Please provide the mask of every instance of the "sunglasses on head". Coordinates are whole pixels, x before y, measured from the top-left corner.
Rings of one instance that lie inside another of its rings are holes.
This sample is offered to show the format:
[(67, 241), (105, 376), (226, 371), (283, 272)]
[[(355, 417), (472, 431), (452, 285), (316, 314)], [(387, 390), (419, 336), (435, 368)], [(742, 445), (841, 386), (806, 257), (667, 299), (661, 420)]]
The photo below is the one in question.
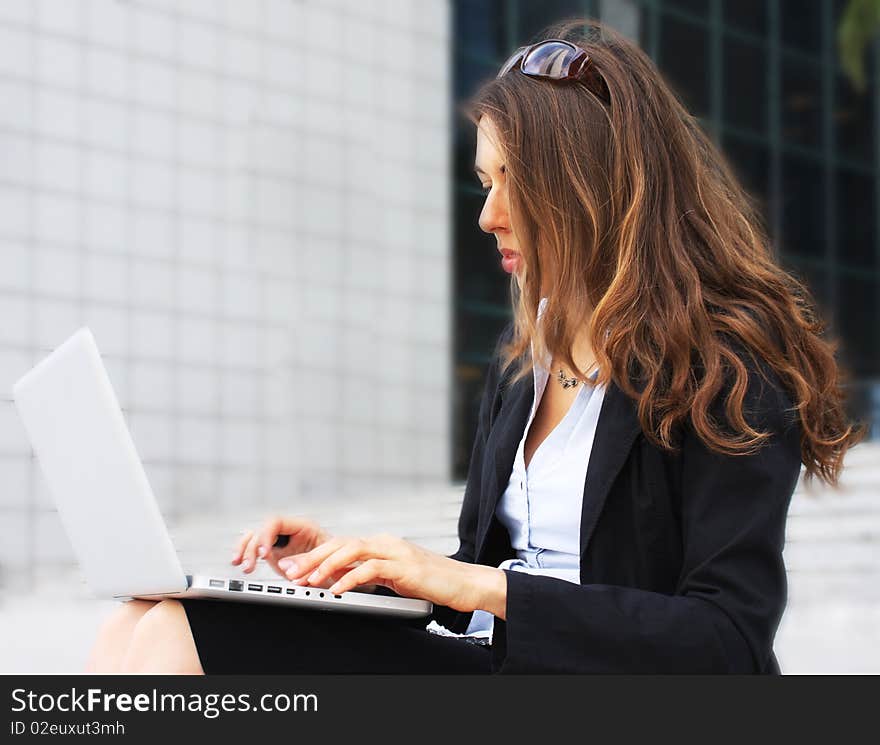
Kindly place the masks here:
[(559, 81), (572, 80), (581, 80), (591, 92), (610, 106), (610, 95), (605, 81), (596, 69), (591, 57), (584, 49), (570, 42), (559, 39), (549, 39), (531, 45), (520, 47), (504, 64), (496, 77), (500, 78), (516, 67), (524, 74), (534, 77)]

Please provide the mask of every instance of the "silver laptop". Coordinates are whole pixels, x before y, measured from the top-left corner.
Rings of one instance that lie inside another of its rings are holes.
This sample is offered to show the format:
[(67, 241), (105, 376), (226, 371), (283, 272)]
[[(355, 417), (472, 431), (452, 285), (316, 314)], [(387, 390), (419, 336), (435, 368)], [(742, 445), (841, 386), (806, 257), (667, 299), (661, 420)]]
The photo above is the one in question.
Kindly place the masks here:
[(62, 521), (92, 592), (99, 597), (159, 599), (166, 597), (215, 598), (223, 600), (281, 604), (311, 609), (421, 618), (431, 614), (432, 604), (424, 600), (352, 591), (338, 595), (317, 587), (309, 587), (283, 580), (262, 580), (183, 571), (90, 329), (81, 328), (13, 386), (14, 399)]

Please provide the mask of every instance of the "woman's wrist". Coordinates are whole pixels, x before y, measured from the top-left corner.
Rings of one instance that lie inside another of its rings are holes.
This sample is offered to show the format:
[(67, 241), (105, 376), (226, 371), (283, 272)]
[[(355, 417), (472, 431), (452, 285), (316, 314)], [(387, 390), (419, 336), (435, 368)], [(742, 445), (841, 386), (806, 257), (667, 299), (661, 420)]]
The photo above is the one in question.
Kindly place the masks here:
[(505, 572), (501, 569), (489, 566), (476, 564), (470, 565), (474, 575), (474, 583), (478, 590), (476, 608), (488, 612), (502, 620), (506, 620), (507, 580)]

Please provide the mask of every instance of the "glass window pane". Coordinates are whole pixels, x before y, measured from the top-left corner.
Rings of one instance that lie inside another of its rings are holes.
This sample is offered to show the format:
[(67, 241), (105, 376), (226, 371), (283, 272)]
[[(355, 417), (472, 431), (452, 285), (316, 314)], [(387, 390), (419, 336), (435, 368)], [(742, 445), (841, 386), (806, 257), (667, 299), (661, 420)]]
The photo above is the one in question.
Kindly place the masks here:
[(875, 279), (843, 275), (839, 277), (838, 290), (838, 307), (833, 329), (841, 340), (840, 358), (850, 373), (861, 376), (876, 375), (880, 370), (877, 338), (877, 294), (880, 287)]
[(723, 16), (725, 23), (749, 32), (763, 36), (767, 35), (767, 20), (769, 4), (764, 0), (723, 0)]
[(463, 2), (459, 1), (452, 4), (454, 39), (456, 48), (465, 50), (471, 54), (500, 64), (509, 45), (507, 30), (510, 3), (505, 0), (470, 0)]
[(818, 65), (805, 64), (783, 56), (782, 69), (782, 133), (783, 139), (803, 146), (819, 148), (821, 144), (821, 118), (822, 104), (820, 70)]
[(846, 170), (842, 170), (837, 173), (836, 184), (838, 251), (839, 261), (845, 264), (871, 269), (877, 266), (875, 202), (875, 179), (872, 175)]
[(455, 223), (455, 274), (456, 283), (455, 296), (457, 300), (469, 300), (503, 306), (509, 305), (509, 286), (510, 276), (500, 266), (500, 255), (497, 250), (497, 241), (494, 236), (484, 233), (479, 226), (478, 221), (485, 199), (484, 195), (457, 190), (455, 197), (456, 208)]
[(767, 110), (767, 54), (764, 46), (749, 43), (726, 36), (724, 40), (724, 61), (723, 117), (726, 122), (739, 127), (763, 133), (767, 128), (766, 114)]
[(708, 114), (709, 104), (709, 75), (708, 35), (705, 26), (691, 23), (665, 14), (661, 20), (659, 66), (665, 77), (681, 98), (688, 110), (697, 117), (703, 117)]
[(666, 0), (665, 5), (703, 18), (707, 17), (709, 6), (709, 0)]
[(867, 90), (863, 93), (856, 92), (846, 75), (838, 74), (836, 81), (836, 98), (833, 116), (835, 128), (836, 147), (840, 155), (845, 158), (850, 158), (866, 165), (875, 163), (874, 132), (873, 120), (876, 103), (875, 85), (872, 76)]
[(737, 175), (743, 187), (753, 196), (759, 200), (765, 229), (769, 229), (769, 213), (767, 203), (769, 171), (769, 151), (766, 146), (743, 140), (731, 135), (726, 135), (723, 142), (723, 149), (724, 153)]
[(538, 2), (534, 0), (517, 0), (517, 20), (516, 45), (522, 45), (532, 42), (544, 31), (546, 26), (571, 17), (587, 18), (586, 3), (582, 0), (542, 0)]
[(791, 47), (820, 56), (822, 40), (822, 12), (823, 0), (780, 0), (780, 17), (782, 29), (782, 44)]
[(783, 239), (782, 246), (785, 251), (796, 255), (820, 258), (825, 255), (826, 204), (824, 186), (824, 172), (821, 165), (795, 156), (784, 156), (783, 161), (782, 184), (782, 205)]

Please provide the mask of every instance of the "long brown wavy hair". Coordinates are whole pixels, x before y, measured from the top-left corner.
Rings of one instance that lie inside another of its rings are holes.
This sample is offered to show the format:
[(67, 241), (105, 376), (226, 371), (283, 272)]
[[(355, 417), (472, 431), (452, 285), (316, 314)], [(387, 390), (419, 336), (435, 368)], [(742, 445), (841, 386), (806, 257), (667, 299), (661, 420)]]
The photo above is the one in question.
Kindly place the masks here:
[[(610, 107), (580, 83), (545, 81), (514, 73), (484, 82), (460, 110), (475, 124), (488, 114), (503, 141), (495, 144), (504, 157), (511, 218), (524, 263), (520, 276), (510, 275), (515, 334), (500, 350), (504, 368), (520, 360), (511, 384), (531, 372), (530, 344), (562, 361), (588, 386), (590, 382), (572, 360), (571, 345), (586, 321), (599, 372), (596, 384), (612, 381), (637, 403), (642, 431), (658, 446), (675, 451), (680, 425), (688, 419), (707, 447), (730, 456), (753, 453), (771, 434), (754, 429), (742, 415), (749, 371), (741, 355), (764, 360), (778, 376), (800, 417), (802, 459), (809, 480), (817, 475), (828, 484), (837, 484), (846, 450), (864, 437), (864, 429), (847, 422), (842, 371), (835, 358), (838, 342), (827, 334), (807, 287), (775, 262), (756, 200), (742, 188), (728, 162), (670, 88), (648, 56), (634, 43), (592, 18), (570, 18), (549, 26), (532, 41), (558, 37), (585, 48), (608, 86)], [(716, 422), (709, 409), (732, 372), (733, 378), (724, 408), (733, 431)], [(542, 293), (549, 297), (539, 326), (536, 317)], [(638, 389), (630, 375), (638, 370)]]

